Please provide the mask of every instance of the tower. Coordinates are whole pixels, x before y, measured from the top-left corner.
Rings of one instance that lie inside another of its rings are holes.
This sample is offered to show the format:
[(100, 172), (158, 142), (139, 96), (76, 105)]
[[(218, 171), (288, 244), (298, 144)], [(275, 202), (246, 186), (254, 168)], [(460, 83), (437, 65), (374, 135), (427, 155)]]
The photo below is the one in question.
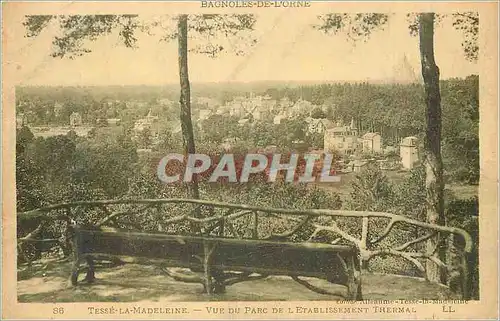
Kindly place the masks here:
[(418, 142), (416, 137), (411, 136), (403, 139), (400, 145), (400, 155), (403, 168), (408, 169), (412, 169), (419, 160), (418, 151), (418, 145), (417, 147)]

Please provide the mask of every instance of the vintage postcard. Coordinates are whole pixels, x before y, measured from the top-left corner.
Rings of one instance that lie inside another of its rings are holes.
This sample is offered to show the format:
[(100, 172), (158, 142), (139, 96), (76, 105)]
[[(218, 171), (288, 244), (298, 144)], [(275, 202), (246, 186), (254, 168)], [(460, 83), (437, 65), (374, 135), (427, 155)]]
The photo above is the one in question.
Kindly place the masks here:
[(2, 4), (2, 318), (12, 319), (498, 319), (498, 171), (498, 6), (497, 2), (352, 2), (204, 0), (187, 2), (10, 2)]

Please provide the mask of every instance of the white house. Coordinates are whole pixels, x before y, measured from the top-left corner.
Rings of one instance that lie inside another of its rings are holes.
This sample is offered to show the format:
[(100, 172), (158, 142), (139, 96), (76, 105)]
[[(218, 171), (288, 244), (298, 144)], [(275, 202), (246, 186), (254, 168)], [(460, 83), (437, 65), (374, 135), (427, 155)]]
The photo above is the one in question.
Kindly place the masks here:
[(403, 168), (408, 169), (412, 169), (419, 160), (418, 151), (418, 138), (411, 136), (409, 137), (403, 138), (400, 144), (400, 155)]
[(53, 110), (54, 110), (54, 113), (56, 117), (59, 117), (61, 114), (64, 108), (64, 105), (62, 103), (56, 102), (55, 102)]
[(73, 112), (70, 116), (70, 126), (73, 127), (81, 126), (82, 124), (82, 118), (80, 114), (76, 112)]
[(376, 133), (367, 133), (362, 136), (363, 152), (373, 152), (378, 153), (382, 151), (381, 141), (381, 137), (380, 134)]
[(275, 116), (273, 120), (273, 124), (277, 125), (282, 123), (281, 122), (285, 119), (286, 121), (286, 116), (282, 115), (279, 115)]

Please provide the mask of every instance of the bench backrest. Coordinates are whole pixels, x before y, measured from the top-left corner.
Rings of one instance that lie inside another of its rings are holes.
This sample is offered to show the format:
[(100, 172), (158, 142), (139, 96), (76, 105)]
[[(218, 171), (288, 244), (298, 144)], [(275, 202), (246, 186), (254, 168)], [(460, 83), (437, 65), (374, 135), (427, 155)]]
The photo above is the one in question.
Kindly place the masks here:
[(240, 270), (259, 271), (273, 271), (273, 275), (280, 274), (288, 275), (293, 274), (309, 276), (319, 276), (336, 271), (343, 271), (343, 261), (354, 260), (358, 262), (359, 252), (355, 246), (335, 245), (308, 242), (298, 243), (262, 240), (176, 235), (161, 233), (148, 233), (119, 229), (100, 228), (96, 229), (84, 229), (76, 227), (74, 231), (75, 246), (79, 254), (96, 254), (161, 259), (174, 263), (178, 266), (189, 267), (196, 266), (201, 268), (205, 243), (214, 246), (214, 252), (212, 265)]

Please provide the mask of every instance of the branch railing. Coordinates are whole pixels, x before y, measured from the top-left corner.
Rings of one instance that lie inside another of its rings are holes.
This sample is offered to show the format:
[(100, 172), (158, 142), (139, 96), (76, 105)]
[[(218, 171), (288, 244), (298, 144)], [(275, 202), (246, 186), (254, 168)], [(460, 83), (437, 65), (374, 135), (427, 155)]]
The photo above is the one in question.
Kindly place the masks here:
[[(425, 261), (429, 260), (441, 268), (448, 277), (448, 286), (453, 278), (459, 278), (460, 282), (459, 290), (463, 297), (468, 297), (468, 273), (467, 258), (474, 246), (470, 234), (459, 228), (427, 223), (391, 213), (379, 212), (314, 209), (293, 209), (275, 208), (192, 199), (172, 199), (153, 199), (85, 201), (59, 204), (24, 212), (18, 213), (18, 226), (29, 221), (39, 222), (37, 229), (18, 239), (18, 250), (24, 243), (35, 242), (44, 242), (36, 236), (48, 222), (59, 220), (91, 225), (96, 227), (107, 226), (132, 227), (139, 230), (147, 225), (140, 214), (150, 211), (149, 224), (157, 224), (157, 230), (161, 232), (167, 229), (171, 233), (177, 233), (180, 223), (188, 223), (184, 228), (187, 232), (192, 224), (200, 226), (200, 235), (211, 236), (285, 241), (297, 238), (314, 246), (314, 242), (326, 242), (333, 244), (344, 243), (356, 246), (360, 253), (360, 266), (367, 269), (369, 261), (376, 257), (396, 256), (410, 262), (425, 279), (427, 275)], [(428, 250), (424, 243), (434, 238), (448, 239), (445, 245), (454, 247), (454, 256), (445, 260), (437, 255), (438, 245)], [(95, 217), (91, 218), (92, 222), (82, 222), (82, 213), (95, 212)], [(345, 222), (350, 220), (350, 228), (340, 228), (341, 223)], [(398, 227), (407, 235), (402, 239), (397, 232)], [(414, 231), (408, 236), (408, 229)], [(284, 220), (287, 224), (277, 224)], [(114, 206), (120, 209), (111, 210)]]

